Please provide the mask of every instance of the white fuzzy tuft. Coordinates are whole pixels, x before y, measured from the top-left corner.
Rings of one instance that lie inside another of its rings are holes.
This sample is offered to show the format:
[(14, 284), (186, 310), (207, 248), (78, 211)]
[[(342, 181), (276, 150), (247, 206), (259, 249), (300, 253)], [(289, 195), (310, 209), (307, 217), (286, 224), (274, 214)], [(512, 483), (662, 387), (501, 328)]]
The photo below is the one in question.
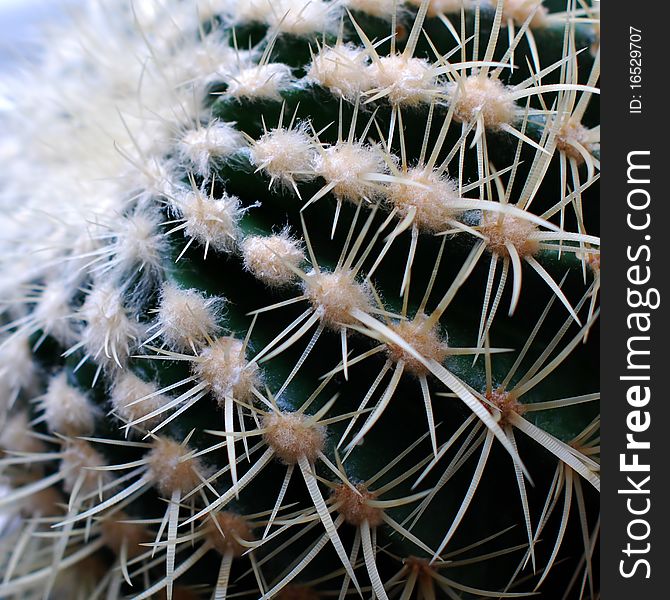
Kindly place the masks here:
[(363, 91), (369, 89), (369, 75), (367, 71), (367, 54), (363, 48), (358, 48), (350, 44), (337, 43), (334, 47), (323, 47), (314, 57), (307, 73), (306, 80), (319, 85), (327, 89), (337, 96), (352, 100)]
[(339, 270), (334, 272), (320, 271), (322, 272), (310, 271), (304, 281), (304, 292), (310, 302), (315, 309), (323, 324), (330, 329), (339, 330), (344, 326), (358, 322), (352, 315), (353, 311), (371, 312), (373, 299), (371, 291), (367, 284), (357, 282), (352, 272)]
[(396, 13), (403, 3), (403, 2), (399, 0), (344, 0), (344, 4), (349, 10), (356, 11), (367, 14), (374, 17), (391, 19), (395, 9)]
[[(111, 550), (118, 556), (126, 556), (131, 559), (136, 557), (144, 553), (146, 548), (141, 544), (146, 544), (150, 542), (152, 538), (150, 533), (146, 526), (142, 524), (133, 523), (131, 516), (123, 512), (115, 512), (113, 519), (107, 519), (102, 521), (100, 525), (101, 535), (105, 542), (105, 546)], [(175, 594), (175, 599), (180, 597)]]
[(165, 283), (162, 290), (156, 325), (151, 328), (156, 328), (167, 346), (177, 351), (184, 351), (205, 344), (208, 338), (214, 337), (219, 330), (218, 317), (223, 302), (221, 298), (207, 298), (194, 289), (182, 289), (172, 283)]
[(140, 166), (133, 172), (128, 175), (128, 183), (129, 187), (136, 187), (143, 191), (142, 197), (146, 198), (150, 198), (154, 196), (170, 196), (180, 187), (180, 183), (178, 179), (178, 172), (173, 162), (162, 158), (153, 157), (149, 157), (142, 161)]
[(344, 484), (340, 484), (333, 490), (332, 497), (335, 503), (338, 507), (338, 513), (343, 516), (346, 522), (355, 526), (360, 526), (367, 521), (368, 527), (377, 527), (382, 525), (384, 521), (384, 510), (375, 506), (370, 502), (377, 499), (377, 494), (369, 491), (364, 484), (357, 484), (354, 489)]
[(75, 335), (71, 320), (72, 310), (70, 303), (76, 292), (75, 288), (59, 272), (58, 275), (49, 280), (40, 292), (33, 312), (34, 322), (45, 333), (51, 336), (62, 345), (66, 347), (74, 343)]
[(247, 50), (236, 49), (230, 45), (226, 37), (217, 32), (202, 37), (196, 46), (188, 46), (179, 50), (172, 63), (178, 71), (180, 79), (185, 82), (191, 82), (199, 87), (203, 87), (210, 83), (223, 80), (225, 74), (232, 70), (251, 66), (252, 53)]
[(486, 129), (496, 131), (504, 125), (512, 124), (516, 117), (516, 106), (513, 100), (509, 98), (510, 93), (504, 84), (497, 79), (479, 75), (473, 75), (457, 83), (450, 83), (446, 89), (447, 98), (450, 103), (455, 104), (454, 117), (459, 122), (471, 123), (480, 117)]
[(91, 358), (100, 365), (106, 368), (124, 367), (132, 350), (143, 336), (145, 328), (136, 318), (129, 316), (124, 305), (123, 295), (119, 289), (107, 282), (103, 282), (96, 285), (90, 290), (78, 315), (86, 323), (82, 330), (80, 344)]
[(215, 18), (223, 14), (230, 14), (236, 4), (236, 0), (196, 0), (191, 4), (194, 4), (201, 22), (205, 22)]
[(313, 163), (316, 155), (312, 142), (306, 132), (306, 128), (302, 126), (294, 129), (281, 128), (270, 130), (253, 143), (250, 153), (251, 159), (256, 166), (267, 173), (271, 179), (271, 185), (275, 182), (279, 182), (285, 186), (294, 185), (296, 181), (304, 181), (314, 178)]
[(540, 245), (536, 236), (539, 227), (534, 223), (517, 216), (501, 216), (491, 212), (483, 212), (479, 229), (487, 239), (487, 249), (507, 258), (510, 253), (507, 245), (512, 245), (520, 257), (534, 256), (540, 249)]
[(40, 406), (44, 413), (44, 419), (50, 431), (71, 437), (91, 434), (94, 430), (96, 410), (88, 398), (83, 392), (67, 383), (67, 377), (65, 372), (61, 372), (50, 379), (46, 392), (40, 400)]
[[(439, 326), (426, 327), (427, 315), (419, 313), (411, 320), (403, 320), (389, 325), (390, 329), (400, 336), (413, 349), (426, 359), (442, 364), (448, 355), (448, 338), (441, 330)], [(425, 376), (428, 370), (424, 364), (400, 346), (390, 342), (386, 342), (386, 350), (389, 358), (395, 362), (402, 360), (408, 372), (414, 375)]]
[(46, 451), (46, 445), (38, 438), (34, 435), (29, 422), (27, 412), (21, 411), (11, 416), (5, 423), (0, 431), (0, 449), (5, 451), (27, 453), (38, 453)]
[[(77, 2), (73, 8), (71, 22), (39, 32), (46, 49), (19, 77), (5, 77), (2, 83), (3, 120), (0, 156), (5, 176), (0, 193), (0, 203), (7, 218), (3, 220), (3, 257), (11, 252), (12, 260), (5, 262), (0, 280), (2, 297), (18, 297), (17, 291), (4, 282), (20, 285), (44, 280), (44, 272), (65, 259), (79, 238), (93, 223), (106, 222), (109, 216), (121, 211), (131, 194), (144, 191), (149, 194), (170, 193), (179, 173), (166, 157), (174, 147), (174, 131), (199, 119), (205, 88), (200, 79), (202, 71), (192, 68), (193, 58), (203, 46), (199, 29), (202, 23), (194, 2), (134, 2), (103, 2)], [(218, 48), (234, 59), (235, 52), (221, 44)]]
[(320, 151), (315, 162), (315, 171), (329, 184), (333, 185), (332, 192), (338, 199), (346, 200), (354, 203), (358, 203), (365, 199), (370, 199), (378, 194), (378, 185), (370, 181), (367, 176), (385, 172), (386, 167), (381, 149), (377, 146), (369, 146), (354, 142), (339, 142), (334, 145)]
[(36, 382), (37, 369), (32, 359), (32, 350), (27, 334), (15, 333), (3, 341), (0, 347), (0, 392), (3, 396), (0, 400), (0, 406), (7, 402), (11, 405), (22, 390), (31, 391)]
[(259, 65), (243, 69), (231, 75), (227, 93), (231, 97), (238, 99), (266, 100), (281, 100), (281, 92), (289, 88), (293, 80), (290, 67), (281, 63), (268, 63), (270, 64)]
[[(548, 9), (542, 5), (543, 0), (503, 0), (503, 23), (511, 21), (517, 26), (522, 26), (525, 21), (533, 14), (529, 25), (531, 29), (539, 28), (545, 26), (547, 22)], [(495, 7), (495, 0), (493, 4)]]
[(236, 4), (234, 10), (234, 18), (237, 23), (259, 22), (269, 26), (282, 33), (286, 33), (298, 36), (303, 36), (330, 31), (337, 22), (339, 15), (339, 4), (320, 0), (245, 0)]
[(248, 550), (248, 545), (243, 542), (253, 541), (254, 537), (251, 526), (244, 517), (230, 511), (219, 511), (212, 515), (207, 527), (207, 539), (212, 546), (222, 555), (231, 554), (236, 558), (245, 555)]
[[(158, 394), (133, 405), (135, 401), (155, 393), (157, 389), (155, 385), (144, 381), (129, 370), (118, 374), (115, 378), (110, 397), (114, 413), (123, 423), (129, 423), (141, 418), (159, 408), (167, 401), (164, 395)], [(160, 421), (161, 417), (159, 416), (142, 422), (142, 427), (149, 430)]]
[[(427, 13), (427, 17), (433, 17), (442, 14), (448, 14), (459, 13), (463, 7), (466, 11), (470, 9), (475, 2), (472, 0), (429, 0), (429, 7)], [(419, 8), (424, 0), (405, 0), (408, 4)], [(492, 0), (494, 7), (496, 0)], [(488, 2), (482, 2), (483, 6)]]
[(204, 177), (208, 177), (212, 162), (226, 157), (234, 153), (244, 145), (243, 138), (240, 132), (234, 128), (234, 124), (215, 122), (205, 126), (200, 126), (185, 133), (178, 144), (178, 150), (182, 159), (194, 169), (196, 173)]
[(169, 498), (176, 491), (187, 493), (194, 489), (200, 482), (198, 475), (203, 476), (207, 473), (198, 459), (188, 458), (193, 451), (188, 447), (168, 438), (156, 438), (153, 443), (153, 447), (148, 456), (149, 474), (159, 491)]
[(279, 234), (268, 236), (249, 236), (244, 239), (241, 245), (245, 268), (261, 281), (271, 287), (281, 287), (294, 282), (297, 278), (295, 271), (305, 259), (303, 248), (298, 241), (290, 238), (286, 231)]
[(82, 482), (78, 492), (83, 495), (93, 494), (99, 491), (104, 484), (110, 479), (107, 473), (95, 470), (96, 467), (105, 467), (107, 463), (100, 453), (96, 451), (92, 445), (86, 441), (78, 439), (70, 439), (65, 445), (61, 461), (60, 470), (64, 474), (63, 487), (66, 492), (70, 493), (78, 486), (78, 482)]
[(266, 415), (263, 419), (264, 440), (282, 462), (288, 465), (294, 465), (304, 456), (310, 461), (316, 460), (324, 448), (326, 437), (326, 429), (323, 425), (315, 424), (307, 415), (296, 413), (273, 413)]
[(158, 212), (145, 210), (137, 210), (134, 214), (116, 219), (110, 227), (111, 231), (103, 236), (102, 239), (112, 239), (113, 243), (107, 248), (108, 252), (101, 251), (102, 255), (109, 254), (110, 260), (96, 268), (100, 271), (114, 271), (119, 279), (125, 278), (128, 274), (134, 271), (147, 271), (151, 274), (158, 273), (161, 269), (162, 257), (166, 249), (165, 235), (159, 230), (160, 218)]
[(235, 21), (239, 23), (262, 23), (267, 24), (268, 18), (268, 13), (272, 12), (273, 2), (280, 3), (275, 0), (247, 0), (243, 2), (235, 2), (231, 10), (234, 14)]
[(572, 119), (567, 119), (563, 124), (558, 131), (556, 135), (556, 148), (567, 155), (567, 157), (576, 161), (578, 165), (584, 163), (584, 158), (579, 148), (583, 148), (590, 152), (593, 150), (594, 144), (589, 131), (579, 122)]
[(273, 0), (271, 9), (266, 12), (268, 24), (280, 32), (300, 36), (304, 36), (331, 31), (336, 23), (339, 16), (339, 4), (317, 0)]
[(459, 198), (456, 185), (445, 176), (440, 176), (430, 169), (422, 168), (413, 168), (399, 176), (409, 183), (393, 182), (386, 188), (386, 197), (389, 204), (398, 210), (398, 214), (403, 217), (408, 215), (411, 211), (415, 211), (414, 222), (421, 231), (438, 233), (449, 228), (448, 220), (457, 216), (459, 211), (454, 210), (450, 202)]
[(222, 406), (228, 396), (243, 402), (250, 400), (253, 396), (253, 389), (260, 384), (258, 364), (247, 362), (244, 352), (245, 348), (243, 341), (230, 336), (225, 336), (216, 339), (200, 353), (193, 367), (193, 371), (200, 381), (206, 382), (217, 401)]
[(193, 238), (207, 249), (211, 247), (216, 251), (229, 252), (234, 249), (240, 235), (239, 222), (245, 211), (237, 197), (224, 194), (220, 199), (214, 199), (197, 190), (190, 190), (179, 194), (174, 201), (175, 206), (181, 214), (184, 224), (183, 230), (186, 237)]
[(432, 66), (427, 60), (418, 58), (409, 58), (403, 55), (382, 56), (378, 61), (372, 61), (367, 70), (367, 76), (369, 80), (369, 95), (374, 96), (383, 93), (392, 105), (415, 106), (433, 101), (441, 92)]

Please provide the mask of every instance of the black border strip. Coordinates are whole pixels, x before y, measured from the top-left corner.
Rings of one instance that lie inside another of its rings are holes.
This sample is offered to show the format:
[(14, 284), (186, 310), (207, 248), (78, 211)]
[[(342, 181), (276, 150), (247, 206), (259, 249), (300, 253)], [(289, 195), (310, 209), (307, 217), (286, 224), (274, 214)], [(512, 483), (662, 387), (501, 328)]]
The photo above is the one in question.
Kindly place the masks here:
[[(666, 116), (670, 111), (667, 43), (670, 39), (669, 22), (662, 13), (668, 8), (664, 2), (610, 2), (602, 1), (602, 154), (603, 164), (601, 215), (603, 248), (601, 353), (602, 405), (602, 543), (601, 548), (602, 596), (604, 600), (628, 599), (639, 600), (669, 598), (668, 542), (670, 538), (670, 404), (667, 387), (670, 364), (666, 303), (670, 301), (669, 231), (664, 226), (670, 223), (669, 195), (663, 182), (670, 174), (670, 149), (665, 148), (670, 130)], [(636, 30), (640, 30), (641, 59), (641, 88), (632, 88), (638, 56), (635, 51)], [(656, 305), (655, 289), (661, 302), (657, 309), (634, 305), (639, 302)], [(628, 435), (632, 435), (633, 444), (627, 449)], [(636, 470), (635, 461), (648, 470)], [(629, 168), (630, 163), (650, 168)], [(640, 330), (650, 324), (648, 332)]]

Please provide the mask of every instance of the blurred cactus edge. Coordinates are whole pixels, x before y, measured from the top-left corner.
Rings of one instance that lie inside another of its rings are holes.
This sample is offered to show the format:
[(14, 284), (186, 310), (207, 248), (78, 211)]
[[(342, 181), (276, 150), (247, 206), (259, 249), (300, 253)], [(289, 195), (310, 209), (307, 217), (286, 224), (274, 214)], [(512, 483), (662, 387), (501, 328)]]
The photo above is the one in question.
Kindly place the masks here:
[(41, 19), (38, 54), (2, 76), (0, 164), (0, 598), (41, 600), (196, 599), (371, 600), (518, 598), (599, 600), (599, 530), (600, 51), (599, 4), (586, 0), (84, 0), (68, 5), (59, 19)]

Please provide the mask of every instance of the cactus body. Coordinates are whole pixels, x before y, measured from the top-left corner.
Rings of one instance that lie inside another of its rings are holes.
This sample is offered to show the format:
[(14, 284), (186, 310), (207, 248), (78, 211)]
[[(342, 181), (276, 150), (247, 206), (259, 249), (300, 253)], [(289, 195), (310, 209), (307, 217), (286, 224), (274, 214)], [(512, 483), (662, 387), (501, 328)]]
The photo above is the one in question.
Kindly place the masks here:
[(9, 168), (0, 188), (3, 206), (2, 329), (0, 356), (2, 474), (9, 487), (0, 504), (9, 516), (2, 538), (2, 597), (211, 598), (320, 598), (327, 595), (390, 598), (514, 597), (536, 591), (542, 598), (597, 597), (598, 459), (597, 325), (599, 280), (598, 195), (599, 155), (597, 13), (583, 3), (526, 1), (262, 0), (170, 1), (133, 3), (90, 2), (69, 31), (50, 37), (50, 53), (15, 85), (2, 150)]

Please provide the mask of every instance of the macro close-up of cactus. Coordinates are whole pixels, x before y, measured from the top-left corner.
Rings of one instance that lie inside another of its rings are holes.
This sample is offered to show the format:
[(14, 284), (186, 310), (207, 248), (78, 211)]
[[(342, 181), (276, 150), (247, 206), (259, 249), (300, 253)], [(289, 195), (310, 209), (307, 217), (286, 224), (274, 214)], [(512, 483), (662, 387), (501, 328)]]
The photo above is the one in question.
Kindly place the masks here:
[(572, 0), (84, 0), (41, 33), (43, 52), (3, 79), (0, 198), (0, 599), (364, 599), (599, 598), (599, 347), (600, 233), (599, 2)]

